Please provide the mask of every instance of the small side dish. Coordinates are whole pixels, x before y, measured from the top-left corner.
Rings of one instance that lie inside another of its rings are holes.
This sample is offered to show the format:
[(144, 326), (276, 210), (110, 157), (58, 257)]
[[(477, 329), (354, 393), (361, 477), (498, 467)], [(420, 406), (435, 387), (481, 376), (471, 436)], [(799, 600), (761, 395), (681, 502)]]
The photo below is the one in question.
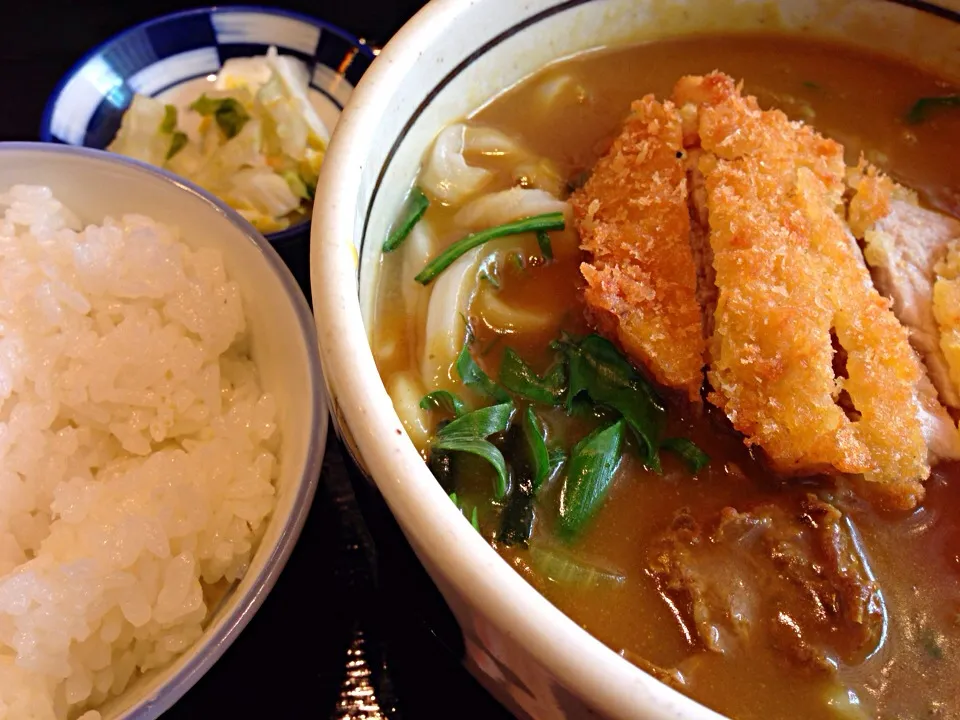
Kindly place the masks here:
[(249, 354), (245, 313), (238, 285), (227, 276), (220, 251), (187, 247), (174, 228), (136, 214), (86, 226), (44, 186), (13, 186), (0, 194), (0, 523), (0, 716), (41, 720), (96, 719), (100, 703), (123, 692), (138, 674), (170, 663), (200, 638), (210, 614), (233, 584), (245, 574), (274, 507), (281, 445), (275, 397), (262, 389), (257, 367)]
[(212, 82), (207, 78), (191, 84), (168, 101), (137, 94), (124, 115), (119, 132), (107, 149), (175, 172), (220, 197), (264, 233), (275, 232), (309, 218), (318, 175), (330, 134), (311, 102), (307, 67), (302, 62), (271, 47), (265, 56), (228, 59)]

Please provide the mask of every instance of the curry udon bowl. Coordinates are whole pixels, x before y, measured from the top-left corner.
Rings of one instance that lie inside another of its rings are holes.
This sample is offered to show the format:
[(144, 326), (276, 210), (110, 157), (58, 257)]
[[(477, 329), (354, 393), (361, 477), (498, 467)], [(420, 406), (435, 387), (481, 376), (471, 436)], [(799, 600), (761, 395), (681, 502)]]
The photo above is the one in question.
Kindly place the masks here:
[(435, 480), (402, 423), (378, 371), (371, 345), (383, 241), (401, 212), (405, 196), (418, 175), (425, 153), (442, 129), (481, 108), (497, 95), (554, 61), (588, 51), (709, 33), (773, 30), (835, 40), (932, 68), (949, 77), (960, 75), (960, 59), (955, 53), (960, 3), (906, 3), (877, 0), (805, 2), (739, 2), (612, 0), (536, 0), (522, 4), (509, 0), (436, 0), (424, 8), (389, 42), (357, 88), (342, 117), (325, 162), (318, 195), (326, 199), (314, 217), (311, 260), (314, 306), (324, 371), (336, 426), (356, 461), (374, 483), (459, 622), (465, 641), (467, 666), (493, 695), (519, 716), (542, 718), (631, 717), (704, 719), (719, 716), (635, 667), (563, 614), (532, 587), (479, 536)]
[(159, 169), (103, 151), (44, 143), (0, 143), (0, 186), (5, 192), (13, 185), (49, 186), (57, 199), (74, 212), (83, 225), (104, 223), (104, 218), (138, 214), (179, 229), (181, 241), (191, 249), (211, 248), (221, 253), (227, 274), (240, 288), (249, 339), (249, 355), (256, 364), (262, 386), (275, 396), (277, 405), (276, 423), (282, 434), (273, 508), (263, 523), (259, 542), (242, 577), (211, 599), (200, 637), (170, 662), (133, 678), (125, 690), (97, 708), (103, 718), (156, 718), (166, 711), (206, 673), (237, 637), (257, 611), (276, 582), (298, 538), (312, 501), (320, 472), (328, 424), (313, 323), (304, 295), (274, 249), (249, 223), (207, 193)]

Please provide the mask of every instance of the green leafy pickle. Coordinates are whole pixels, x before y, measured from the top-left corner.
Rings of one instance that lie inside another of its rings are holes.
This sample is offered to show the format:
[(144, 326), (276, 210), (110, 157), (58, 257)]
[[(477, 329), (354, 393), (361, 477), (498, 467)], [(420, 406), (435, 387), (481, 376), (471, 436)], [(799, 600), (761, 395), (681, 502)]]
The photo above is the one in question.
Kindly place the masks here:
[(187, 145), (188, 137), (183, 131), (176, 131), (172, 133), (170, 146), (166, 155), (166, 160), (170, 160), (182, 150)]
[(171, 104), (166, 104), (164, 107), (164, 117), (160, 126), (160, 132), (167, 134), (171, 134), (177, 129), (178, 115), (177, 107)]
[(233, 98), (209, 98), (205, 93), (190, 105), (191, 109), (204, 116), (212, 116), (226, 138), (231, 139), (237, 135), (251, 118), (247, 111), (240, 102)]

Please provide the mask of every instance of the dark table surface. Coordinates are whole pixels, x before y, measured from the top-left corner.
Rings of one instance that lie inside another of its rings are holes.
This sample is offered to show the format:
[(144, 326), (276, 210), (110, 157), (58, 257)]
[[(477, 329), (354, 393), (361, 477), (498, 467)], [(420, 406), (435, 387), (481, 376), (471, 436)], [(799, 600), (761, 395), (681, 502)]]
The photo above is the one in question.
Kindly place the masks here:
[[(416, 562), (379, 499), (362, 478), (331, 431), (318, 492), (303, 533), (277, 585), (243, 633), (210, 672), (165, 716), (170, 718), (245, 717), (390, 718), (504, 718), (509, 717), (460, 666), (459, 635), (433, 586)], [(42, 109), (55, 84), (83, 54), (117, 32), (151, 17), (200, 5), (176, 0), (131, 2), (34, 0), (16, 5), (0, 28), (0, 56), (6, 97), (0, 117), (0, 140), (36, 140)], [(423, 0), (290, 0), (276, 5), (324, 19), (380, 46), (423, 4)]]

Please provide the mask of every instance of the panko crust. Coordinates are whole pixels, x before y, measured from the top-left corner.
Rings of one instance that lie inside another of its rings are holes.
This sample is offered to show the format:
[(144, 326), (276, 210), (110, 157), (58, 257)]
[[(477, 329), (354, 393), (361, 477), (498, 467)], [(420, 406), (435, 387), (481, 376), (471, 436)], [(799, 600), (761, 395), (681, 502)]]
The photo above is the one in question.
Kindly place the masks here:
[(590, 320), (603, 334), (617, 340), (634, 361), (646, 367), (659, 383), (685, 392), (692, 401), (699, 400), (702, 381), (704, 344), (700, 305), (697, 300), (697, 272), (690, 244), (690, 221), (681, 122), (675, 107), (648, 96), (634, 103), (622, 131), (583, 187), (572, 195), (571, 202), (583, 249), (590, 258), (580, 266), (587, 285), (584, 294)]
[[(674, 99), (687, 119), (686, 142), (703, 148), (700, 167), (706, 182), (710, 237), (719, 294), (714, 333), (710, 341), (710, 400), (724, 410), (749, 443), (759, 444), (781, 471), (807, 473), (825, 470), (864, 474), (867, 479), (886, 484), (910, 505), (923, 494), (919, 482), (930, 474), (916, 391), (923, 373), (905, 332), (873, 285), (855, 242), (841, 215), (845, 171), (842, 146), (776, 110), (760, 111), (754, 98), (744, 96), (731, 78), (715, 72), (707, 76), (683, 78), (675, 88)], [(834, 375), (833, 334), (847, 353), (846, 378)], [(838, 402), (845, 390), (856, 411), (850, 418)], [(696, 127), (691, 129), (691, 105), (698, 108)]]

